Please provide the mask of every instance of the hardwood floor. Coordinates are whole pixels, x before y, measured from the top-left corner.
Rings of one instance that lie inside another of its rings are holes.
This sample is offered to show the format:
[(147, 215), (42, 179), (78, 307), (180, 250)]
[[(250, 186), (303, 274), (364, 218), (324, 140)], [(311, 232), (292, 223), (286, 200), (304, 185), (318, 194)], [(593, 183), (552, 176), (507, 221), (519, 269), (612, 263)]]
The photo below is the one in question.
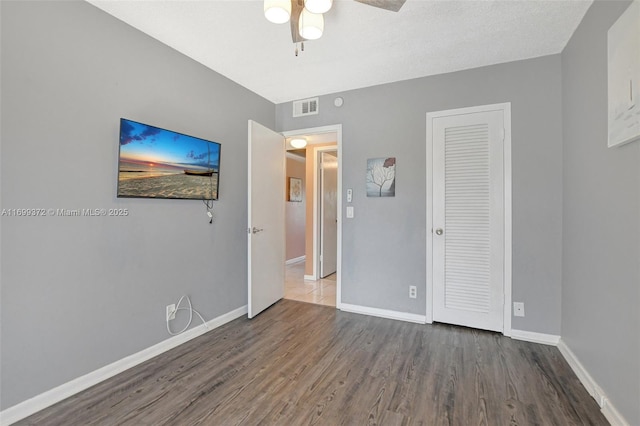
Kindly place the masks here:
[(556, 348), (513, 340), (494, 333), (446, 325), (422, 325), (341, 312), (329, 307), (287, 300), (282, 300), (252, 320), (240, 318), (28, 418), (18, 424), (49, 425), (370, 425), (607, 425), (596, 403), (588, 394)]

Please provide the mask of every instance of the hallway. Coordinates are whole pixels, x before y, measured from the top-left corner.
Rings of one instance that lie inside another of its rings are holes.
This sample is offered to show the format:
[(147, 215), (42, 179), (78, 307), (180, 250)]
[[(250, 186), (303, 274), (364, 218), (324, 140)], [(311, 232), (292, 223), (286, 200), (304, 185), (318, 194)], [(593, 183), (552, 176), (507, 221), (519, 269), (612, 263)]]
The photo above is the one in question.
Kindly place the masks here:
[(285, 299), (336, 307), (336, 274), (329, 275), (327, 278), (316, 281), (304, 281), (304, 262), (300, 262), (286, 266), (285, 277)]

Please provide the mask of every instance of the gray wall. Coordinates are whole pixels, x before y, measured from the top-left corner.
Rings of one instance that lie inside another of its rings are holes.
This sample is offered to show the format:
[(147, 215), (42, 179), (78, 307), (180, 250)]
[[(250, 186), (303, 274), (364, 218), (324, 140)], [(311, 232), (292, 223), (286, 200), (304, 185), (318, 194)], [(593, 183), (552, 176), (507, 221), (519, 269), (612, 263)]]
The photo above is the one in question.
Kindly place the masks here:
[[(425, 314), (426, 202), (426, 112), (504, 102), (512, 102), (513, 232), (513, 300), (525, 303), (526, 318), (513, 318), (512, 328), (551, 334), (560, 334), (562, 182), (561, 59), (557, 55), (372, 87), (320, 97), (320, 115), (293, 119), (291, 102), (276, 105), (278, 130), (288, 130), (343, 123), (343, 195), (347, 187), (354, 190), (355, 219), (343, 219), (342, 302), (417, 314)], [(366, 158), (395, 156), (397, 160), (396, 198), (367, 198), (365, 191)], [(418, 299), (408, 299), (408, 285), (418, 286)], [(333, 98), (339, 95), (344, 98), (344, 107), (333, 107)]]
[(640, 162), (640, 141), (614, 148), (607, 149), (607, 30), (627, 6), (628, 2), (594, 2), (562, 55), (563, 73), (564, 167), (562, 338), (583, 364), (630, 424), (640, 425)]
[[(164, 320), (164, 307), (186, 293), (207, 320), (246, 304), (246, 157), (247, 119), (251, 118), (274, 128), (274, 105), (84, 2), (1, 2), (2, 75), (1, 208), (129, 208), (129, 217), (2, 217), (1, 301), (1, 409), (6, 408), (168, 338)], [(125, 117), (222, 143), (220, 200), (215, 203), (215, 222), (209, 226), (202, 201), (174, 200), (116, 199), (119, 117)]]

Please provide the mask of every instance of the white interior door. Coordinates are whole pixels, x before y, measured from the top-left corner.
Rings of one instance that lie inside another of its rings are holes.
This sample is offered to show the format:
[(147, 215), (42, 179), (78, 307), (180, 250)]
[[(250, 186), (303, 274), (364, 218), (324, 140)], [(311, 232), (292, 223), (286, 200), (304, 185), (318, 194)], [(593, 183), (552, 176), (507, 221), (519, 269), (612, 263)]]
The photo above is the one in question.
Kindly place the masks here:
[(248, 317), (252, 318), (279, 300), (284, 297), (285, 231), (285, 141), (282, 135), (250, 120), (248, 136), (248, 306)]
[(433, 217), (432, 222), (433, 320), (495, 331), (503, 331), (504, 301), (504, 226), (505, 216), (504, 193), (504, 113), (501, 109), (469, 113), (461, 113), (433, 118), (431, 130), (433, 141)]
[(321, 199), (320, 208), (321, 212), (320, 253), (320, 277), (324, 278), (336, 272), (337, 258), (337, 216), (338, 160), (336, 151), (326, 152), (322, 151), (320, 157), (320, 181)]

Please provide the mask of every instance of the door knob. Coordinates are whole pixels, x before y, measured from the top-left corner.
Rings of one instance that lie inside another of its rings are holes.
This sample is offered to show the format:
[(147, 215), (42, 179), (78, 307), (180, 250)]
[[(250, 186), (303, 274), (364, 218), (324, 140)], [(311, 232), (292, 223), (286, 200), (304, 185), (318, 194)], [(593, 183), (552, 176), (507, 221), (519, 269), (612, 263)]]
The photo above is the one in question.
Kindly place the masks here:
[(443, 233), (443, 229), (441, 228), (437, 228), (435, 231), (436, 235), (442, 235)]
[(264, 229), (260, 228), (253, 227), (252, 229), (252, 233), (255, 234), (256, 234), (263, 231), (263, 230)]

